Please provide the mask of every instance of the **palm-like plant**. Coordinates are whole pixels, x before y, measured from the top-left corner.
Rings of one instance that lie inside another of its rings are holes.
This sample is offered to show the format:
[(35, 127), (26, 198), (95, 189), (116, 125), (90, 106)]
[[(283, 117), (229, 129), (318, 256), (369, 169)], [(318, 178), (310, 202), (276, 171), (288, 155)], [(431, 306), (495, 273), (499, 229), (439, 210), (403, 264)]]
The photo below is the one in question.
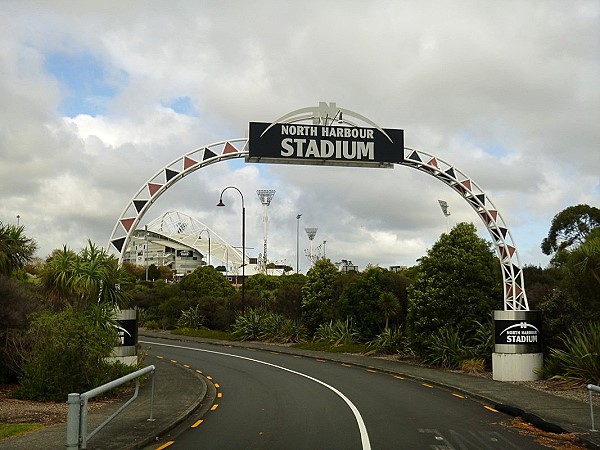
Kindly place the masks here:
[(94, 303), (118, 306), (124, 298), (124, 293), (119, 289), (119, 285), (126, 280), (126, 274), (123, 269), (119, 267), (115, 258), (111, 256), (103, 249), (88, 241), (87, 247), (77, 254), (65, 247), (61, 250), (56, 250), (46, 262), (41, 274), (43, 288), (51, 304), (57, 309), (69, 306), (83, 308)]
[(0, 222), (0, 275), (10, 275), (16, 269), (21, 269), (27, 262), (31, 261), (37, 248), (36, 242), (24, 235), (24, 227), (9, 224), (5, 225)]

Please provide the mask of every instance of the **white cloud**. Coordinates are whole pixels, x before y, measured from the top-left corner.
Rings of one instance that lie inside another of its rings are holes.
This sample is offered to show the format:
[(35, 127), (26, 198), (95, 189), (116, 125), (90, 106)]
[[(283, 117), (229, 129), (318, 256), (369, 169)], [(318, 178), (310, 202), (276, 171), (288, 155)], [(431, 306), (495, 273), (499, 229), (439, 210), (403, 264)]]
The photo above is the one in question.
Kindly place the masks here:
[[(513, 232), (523, 263), (543, 264), (548, 260), (538, 249), (555, 213), (577, 203), (600, 204), (600, 85), (600, 29), (600, 6), (595, 0), (491, 3), (403, 2), (392, 1), (302, 2), (260, 0), (255, 2), (137, 2), (7, 1), (0, 22), (0, 159), (0, 221), (11, 222), (19, 214), (28, 234), (40, 242), (41, 257), (66, 243), (77, 249), (88, 237), (104, 245), (127, 202), (148, 179), (177, 157), (210, 143), (244, 136), (248, 121), (271, 121), (295, 109), (329, 100), (364, 115), (384, 127), (406, 129), (406, 145), (434, 154), (465, 173), (489, 195)], [(238, 161), (207, 166), (178, 183), (154, 204), (144, 221), (176, 208), (197, 217), (234, 244), (239, 240), (239, 204), (232, 192), (227, 194), (231, 208), (215, 210), (220, 191), (227, 185), (239, 186), (246, 198), (249, 243), (255, 256), (262, 250), (262, 208), (254, 192), (261, 187), (278, 190), (269, 211), (269, 256), (295, 266), (297, 213), (301, 213), (301, 269), (307, 269), (305, 226), (319, 227), (319, 244), (325, 239), (328, 257), (351, 260), (356, 264), (413, 264), (447, 227), (436, 200), (446, 199), (451, 207), (450, 225), (462, 220), (475, 222), (483, 236), (487, 235), (475, 212), (455, 193), (431, 177), (402, 166), (391, 170), (253, 165)], [(45, 68), (45, 58), (56, 53), (92, 56), (101, 63), (106, 83), (115, 89), (114, 97), (81, 99), (102, 102), (102, 114), (61, 117), (59, 112), (68, 92)], [(192, 116), (176, 113), (168, 105), (185, 96), (196, 113)]]

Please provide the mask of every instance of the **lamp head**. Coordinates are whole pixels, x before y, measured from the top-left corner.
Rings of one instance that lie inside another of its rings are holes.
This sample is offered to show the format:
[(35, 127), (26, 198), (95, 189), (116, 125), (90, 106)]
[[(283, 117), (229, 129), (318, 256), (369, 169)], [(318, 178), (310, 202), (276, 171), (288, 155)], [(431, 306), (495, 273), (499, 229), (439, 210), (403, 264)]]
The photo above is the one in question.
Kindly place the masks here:
[(219, 201), (219, 203), (215, 206), (221, 207), (226, 206), (223, 202), (221, 197)]

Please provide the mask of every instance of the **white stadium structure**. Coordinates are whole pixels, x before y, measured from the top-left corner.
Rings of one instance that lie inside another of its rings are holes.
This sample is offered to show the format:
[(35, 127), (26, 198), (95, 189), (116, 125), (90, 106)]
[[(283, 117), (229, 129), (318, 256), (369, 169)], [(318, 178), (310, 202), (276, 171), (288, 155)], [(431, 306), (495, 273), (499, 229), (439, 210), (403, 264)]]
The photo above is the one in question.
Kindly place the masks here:
[(225, 241), (214, 231), (200, 221), (181, 212), (170, 211), (155, 219), (143, 228), (135, 230), (124, 254), (123, 261), (146, 267), (151, 265), (171, 267), (176, 278), (180, 278), (192, 272), (197, 268), (206, 265), (211, 265), (221, 270), (234, 284), (238, 284), (238, 279), (242, 273), (242, 263), (246, 264), (244, 272), (247, 277), (258, 273), (257, 258), (251, 258), (246, 255), (242, 259), (242, 252)]

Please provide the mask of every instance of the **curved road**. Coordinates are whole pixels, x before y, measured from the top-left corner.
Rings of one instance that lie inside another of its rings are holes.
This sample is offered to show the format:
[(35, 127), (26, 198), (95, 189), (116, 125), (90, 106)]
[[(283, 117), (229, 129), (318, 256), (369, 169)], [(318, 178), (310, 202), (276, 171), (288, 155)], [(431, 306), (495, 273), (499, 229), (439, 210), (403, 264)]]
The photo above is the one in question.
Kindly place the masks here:
[(523, 436), (509, 426), (511, 418), (458, 394), (416, 381), (369, 369), (311, 358), (235, 347), (145, 338), (142, 342), (153, 356), (165, 358), (199, 372), (215, 385), (215, 398), (209, 410), (199, 421), (196, 417), (175, 432), (176, 437), (160, 447), (156, 445), (150, 448), (189, 449), (339, 449), (343, 450), (394, 449), (469, 450), (524, 450), (545, 449), (528, 436)]

